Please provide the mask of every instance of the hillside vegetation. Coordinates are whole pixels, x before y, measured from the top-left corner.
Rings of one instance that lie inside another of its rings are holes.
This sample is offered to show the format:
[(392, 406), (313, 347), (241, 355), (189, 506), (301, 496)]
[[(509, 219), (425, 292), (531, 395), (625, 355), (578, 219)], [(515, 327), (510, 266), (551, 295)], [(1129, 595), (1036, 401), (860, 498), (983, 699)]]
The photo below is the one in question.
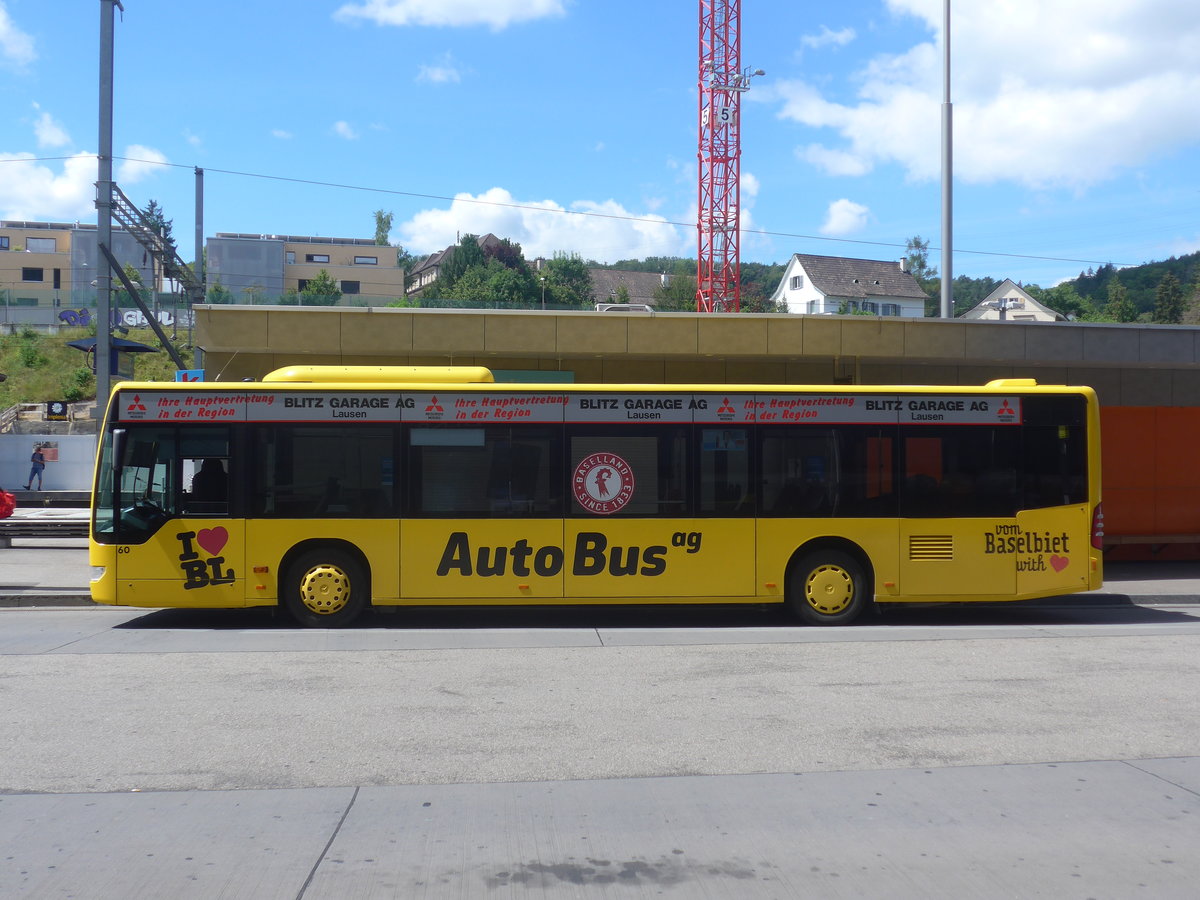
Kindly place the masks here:
[(1095, 304), (1102, 305), (1107, 301), (1111, 282), (1115, 277), (1126, 290), (1128, 299), (1140, 314), (1152, 312), (1155, 306), (1158, 287), (1167, 275), (1172, 275), (1185, 289), (1200, 284), (1200, 252), (1118, 270), (1110, 263), (1095, 270), (1089, 269), (1070, 282), (1081, 296), (1090, 300)]
[[(76, 348), (67, 346), (68, 342), (94, 336), (94, 329), (62, 329), (56, 334), (47, 334), (28, 327), (0, 337), (0, 372), (7, 376), (0, 384), (0, 408), (7, 408), (22, 402), (42, 402), (56, 400), (71, 402), (95, 398), (95, 378), (89, 366), (90, 355)], [(175, 366), (168, 353), (160, 349), (158, 353), (134, 353), (135, 377), (141, 380), (174, 381)], [(160, 345), (152, 329), (131, 329), (126, 339), (156, 347)], [(190, 360), (192, 351), (176, 346), (185, 362)]]

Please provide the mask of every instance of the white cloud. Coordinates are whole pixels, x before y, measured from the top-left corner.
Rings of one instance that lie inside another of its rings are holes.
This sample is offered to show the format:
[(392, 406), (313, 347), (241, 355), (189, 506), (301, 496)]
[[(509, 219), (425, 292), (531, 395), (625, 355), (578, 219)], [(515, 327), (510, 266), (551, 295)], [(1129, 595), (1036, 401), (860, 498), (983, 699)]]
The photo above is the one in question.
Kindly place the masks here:
[(404, 26), (473, 26), (484, 25), (498, 31), (511, 24), (565, 14), (563, 0), (364, 0), (364, 2), (345, 4), (335, 12), (334, 19), (346, 22), (365, 20), (381, 25)]
[(271, 134), (274, 138), (282, 140), (289, 140), (294, 137), (293, 133), (285, 130), (276, 128), (277, 129), (272, 129)]
[(0, 62), (16, 68), (22, 68), (32, 63), (37, 57), (33, 38), (18, 27), (9, 14), (4, 3), (0, 1)]
[(445, 53), (437, 63), (420, 65), (416, 81), (420, 83), (439, 84), (460, 83), (463, 78), (459, 68), (455, 64), (450, 53)]
[(115, 174), (116, 181), (120, 184), (131, 184), (141, 181), (154, 174), (158, 174), (168, 161), (167, 157), (159, 151), (142, 145), (131, 145), (126, 148), (124, 155), (125, 159), (121, 160)]
[(855, 39), (856, 33), (854, 29), (848, 27), (833, 31), (828, 26), (822, 25), (819, 33), (815, 35), (805, 35), (801, 37), (801, 44), (806, 47), (817, 49), (826, 46), (845, 46)]
[(526, 259), (552, 256), (554, 252), (578, 252), (582, 257), (605, 261), (652, 256), (681, 255), (688, 252), (688, 236), (661, 217), (630, 212), (614, 201), (577, 201), (568, 209), (552, 201), (518, 201), (505, 189), (496, 187), (478, 195), (458, 194), (447, 209), (433, 209), (420, 212), (394, 229), (403, 245), (414, 254), (427, 254), (454, 244), (459, 234), (492, 234), (520, 243)]
[(825, 220), (820, 228), (820, 232), (825, 235), (835, 237), (843, 237), (862, 231), (867, 224), (870, 211), (867, 207), (844, 198), (832, 202), (828, 207)]
[(796, 156), (830, 175), (855, 176), (866, 174), (871, 167), (860, 157), (852, 153), (828, 148), (821, 145), (814, 144), (796, 149)]
[(34, 155), (29, 153), (0, 153), (0, 212), (0, 218), (20, 220), (74, 220), (95, 215), (95, 183), (97, 176), (97, 164), (95, 155), (79, 153), (64, 161), (61, 170), (57, 172), (49, 166), (34, 162)]
[(34, 131), (39, 147), (55, 148), (65, 146), (71, 143), (71, 139), (62, 125), (58, 122), (47, 112), (42, 112), (34, 124)]
[(333, 124), (333, 130), (336, 135), (347, 140), (356, 140), (359, 136), (349, 123), (343, 120), (339, 120)]
[[(1082, 188), (1200, 141), (1200, 118), (1195, 115), (1195, 97), (1200, 94), (1200, 20), (1190, 5), (1171, 0), (1060, 0), (1052, 4), (1031, 0), (1010, 0), (1001, 4), (961, 4), (951, 19), (955, 178), (969, 183), (1009, 181), (1033, 187)], [(849, 103), (830, 102), (814, 85), (798, 81), (777, 83), (768, 94), (781, 104), (779, 115), (814, 129), (830, 129), (839, 139), (811, 144), (798, 151), (800, 157), (832, 174), (863, 174), (880, 165), (898, 165), (911, 179), (930, 180), (938, 177), (942, 67), (939, 35), (943, 10), (942, 0), (886, 0), (893, 13), (922, 19), (931, 39), (896, 54), (876, 56), (856, 73), (857, 99)]]
[[(36, 161), (33, 153), (0, 153), (0, 219), (65, 221), (94, 218), (97, 173), (97, 161), (94, 152), (77, 152), (62, 162), (61, 170)], [(122, 187), (139, 182), (161, 170), (160, 164), (168, 161), (161, 152), (139, 145), (131, 145), (126, 148), (113, 177)]]
[(739, 176), (740, 194), (742, 206), (748, 206), (759, 193), (760, 189), (760, 181), (755, 175), (748, 171), (740, 171)]

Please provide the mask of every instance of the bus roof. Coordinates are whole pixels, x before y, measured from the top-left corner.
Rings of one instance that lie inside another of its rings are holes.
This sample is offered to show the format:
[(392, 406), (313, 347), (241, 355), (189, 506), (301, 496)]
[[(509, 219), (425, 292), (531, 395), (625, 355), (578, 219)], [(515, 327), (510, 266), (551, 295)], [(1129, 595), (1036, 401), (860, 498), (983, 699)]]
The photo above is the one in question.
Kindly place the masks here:
[(489, 368), (477, 366), (316, 366), (292, 366), (272, 371), (262, 378), (262, 383), (294, 383), (339, 384), (358, 383), (381, 384), (453, 384), (494, 383), (494, 376)]

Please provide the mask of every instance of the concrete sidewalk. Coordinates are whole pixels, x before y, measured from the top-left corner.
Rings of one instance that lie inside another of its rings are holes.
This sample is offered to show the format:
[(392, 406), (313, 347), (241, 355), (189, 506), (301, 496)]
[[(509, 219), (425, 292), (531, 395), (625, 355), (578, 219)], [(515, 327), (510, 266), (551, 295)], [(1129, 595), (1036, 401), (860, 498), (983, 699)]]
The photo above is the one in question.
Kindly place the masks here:
[[(15, 537), (11, 548), (0, 549), (0, 607), (31, 607), (91, 605), (88, 589), (91, 573), (87, 557), (87, 540), (80, 538), (25, 538)], [(1039, 603), (1130, 602), (1142, 605), (1200, 603), (1200, 562), (1126, 562), (1107, 565), (1103, 590), (1043, 600)]]
[[(91, 576), (86, 538), (13, 537), (12, 547), (0, 549), (0, 606), (90, 605), (89, 586)], [(45, 515), (57, 511), (46, 510)]]

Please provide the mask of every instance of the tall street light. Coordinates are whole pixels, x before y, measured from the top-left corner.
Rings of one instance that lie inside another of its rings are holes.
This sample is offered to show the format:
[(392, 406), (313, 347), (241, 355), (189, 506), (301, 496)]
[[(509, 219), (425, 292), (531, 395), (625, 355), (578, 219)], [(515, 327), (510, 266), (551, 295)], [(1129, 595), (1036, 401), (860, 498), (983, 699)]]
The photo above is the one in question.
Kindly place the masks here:
[[(125, 12), (120, 0), (100, 0), (99, 129), (97, 196), (97, 243), (112, 251), (111, 229), (113, 188), (112, 175), (113, 73), (114, 6)], [(97, 418), (104, 415), (111, 387), (111, 363), (109, 330), (111, 323), (111, 268), (104, 262), (98, 266), (97, 289), (97, 332), (96, 355)], [(98, 247), (98, 257), (103, 261), (103, 254)]]
[(950, 0), (944, 0), (943, 50), (944, 54), (944, 91), (942, 109), (942, 214), (941, 218), (942, 232), (940, 318), (950, 318), (954, 317), (952, 290), (953, 281), (952, 264), (952, 109), (950, 85), (951, 58), (950, 53), (951, 40), (950, 29)]

